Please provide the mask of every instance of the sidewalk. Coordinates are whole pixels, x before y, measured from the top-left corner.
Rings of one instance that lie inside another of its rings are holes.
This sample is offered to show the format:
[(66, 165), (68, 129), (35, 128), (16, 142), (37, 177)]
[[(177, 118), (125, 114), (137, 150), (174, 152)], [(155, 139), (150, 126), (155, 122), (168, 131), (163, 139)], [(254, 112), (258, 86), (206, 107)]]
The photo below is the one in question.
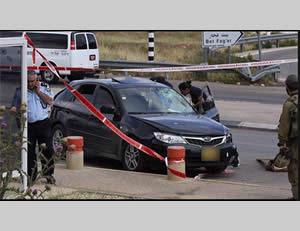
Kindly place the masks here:
[(233, 199), (242, 200), (285, 200), (292, 195), (290, 190), (284, 188), (251, 184), (247, 184), (231, 182), (226, 182), (211, 180), (187, 178), (181, 181), (171, 181), (167, 179), (167, 175), (163, 175), (125, 171), (99, 168), (87, 167), (80, 171), (76, 170), (70, 170), (66, 168), (65, 164), (57, 164), (55, 172), (55, 176), (57, 180), (56, 186), (52, 187), (52, 195), (67, 193), (78, 191), (89, 192), (99, 192), (97, 193), (116, 195), (120, 198), (139, 200), (149, 200), (153, 199), (166, 200), (200, 199), (209, 200), (220, 200), (224, 199), (235, 200)]
[(272, 131), (276, 132), (280, 116), (282, 109), (282, 105), (268, 104), (254, 103), (256, 102), (224, 101), (220, 100), (216, 101), (216, 105), (219, 111), (221, 121), (226, 127), (253, 129), (259, 130)]

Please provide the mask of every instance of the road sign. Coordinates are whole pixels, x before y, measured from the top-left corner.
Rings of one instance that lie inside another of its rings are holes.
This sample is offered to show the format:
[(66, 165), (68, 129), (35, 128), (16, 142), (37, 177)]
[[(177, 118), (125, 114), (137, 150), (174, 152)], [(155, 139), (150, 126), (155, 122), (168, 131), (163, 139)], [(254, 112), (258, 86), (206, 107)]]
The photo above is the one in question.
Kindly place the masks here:
[(218, 47), (227, 47), (232, 46), (242, 37), (244, 33), (240, 31), (236, 31), (232, 32), (228, 31), (212, 31), (208, 32), (203, 32), (203, 47), (209, 47), (213, 48)]

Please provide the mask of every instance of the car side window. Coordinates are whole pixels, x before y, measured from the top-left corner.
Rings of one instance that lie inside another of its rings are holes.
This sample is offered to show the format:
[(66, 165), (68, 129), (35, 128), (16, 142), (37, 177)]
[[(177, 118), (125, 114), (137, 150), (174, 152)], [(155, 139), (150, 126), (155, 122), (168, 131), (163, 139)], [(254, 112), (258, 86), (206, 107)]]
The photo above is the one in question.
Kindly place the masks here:
[[(106, 89), (102, 87), (98, 87), (98, 90), (97, 88), (96, 93), (94, 101), (94, 105), (99, 111), (101, 107), (101, 106), (106, 105), (112, 105), (116, 107), (116, 105), (110, 92)], [(113, 119), (113, 115), (109, 114), (105, 114), (106, 117), (111, 120)]]
[(64, 90), (58, 93), (55, 97), (55, 99), (59, 100), (60, 101), (70, 101), (72, 99), (73, 95), (68, 89), (64, 89)]
[[(87, 85), (83, 85), (79, 87), (78, 92), (85, 97), (88, 101), (92, 103), (93, 97), (94, 92), (96, 88), (96, 85), (94, 84), (85, 84)], [(75, 104), (83, 104), (74, 96), (73, 95), (72, 102)]]
[(98, 109), (103, 105), (115, 105), (113, 98), (110, 92), (106, 89), (102, 87), (99, 87), (97, 90), (94, 102), (94, 106)]

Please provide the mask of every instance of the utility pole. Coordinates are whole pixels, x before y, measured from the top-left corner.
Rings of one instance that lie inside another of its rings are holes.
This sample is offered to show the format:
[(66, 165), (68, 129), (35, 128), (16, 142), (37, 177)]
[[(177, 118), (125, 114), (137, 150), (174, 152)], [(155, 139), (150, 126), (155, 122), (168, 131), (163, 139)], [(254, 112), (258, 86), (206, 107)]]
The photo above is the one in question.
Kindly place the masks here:
[(149, 31), (148, 36), (148, 61), (153, 62), (154, 60), (154, 45), (155, 47), (154, 42), (154, 31)]

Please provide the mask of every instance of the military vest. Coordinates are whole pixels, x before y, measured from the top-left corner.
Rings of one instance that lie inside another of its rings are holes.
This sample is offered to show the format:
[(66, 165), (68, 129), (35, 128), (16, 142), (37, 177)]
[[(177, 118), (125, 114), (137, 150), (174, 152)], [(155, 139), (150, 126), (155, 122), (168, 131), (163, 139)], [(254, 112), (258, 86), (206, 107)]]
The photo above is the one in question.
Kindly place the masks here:
[(298, 117), (297, 113), (298, 105), (298, 95), (293, 95), (287, 100), (293, 103), (292, 104), (290, 111), (291, 121), (289, 133), (289, 138), (294, 138), (298, 137)]

